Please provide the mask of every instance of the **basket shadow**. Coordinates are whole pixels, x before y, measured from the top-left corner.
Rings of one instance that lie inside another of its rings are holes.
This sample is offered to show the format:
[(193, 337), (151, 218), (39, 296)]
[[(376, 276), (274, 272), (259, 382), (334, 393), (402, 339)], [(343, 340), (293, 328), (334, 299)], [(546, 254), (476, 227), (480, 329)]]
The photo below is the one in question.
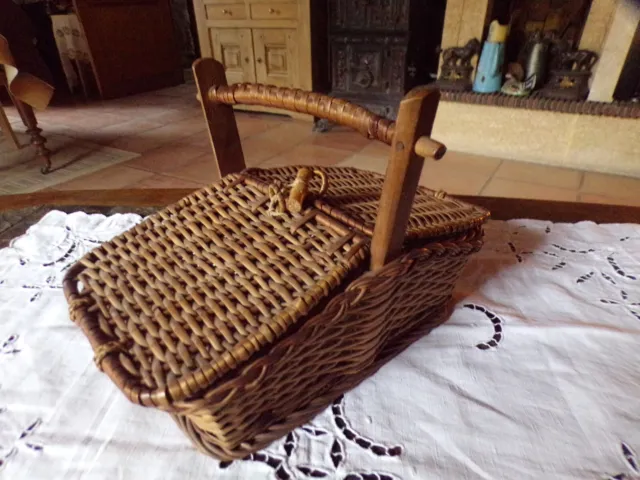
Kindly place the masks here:
[(453, 303), (463, 302), (466, 298), (483, 289), (485, 284), (497, 278), (509, 270), (516, 268), (527, 268), (528, 258), (536, 252), (540, 245), (544, 243), (545, 233), (521, 227), (510, 228), (509, 231), (504, 231), (498, 223), (508, 226), (508, 222), (490, 222), (487, 226), (487, 231), (484, 244), (481, 251), (472, 256), (462, 272), (453, 294)]

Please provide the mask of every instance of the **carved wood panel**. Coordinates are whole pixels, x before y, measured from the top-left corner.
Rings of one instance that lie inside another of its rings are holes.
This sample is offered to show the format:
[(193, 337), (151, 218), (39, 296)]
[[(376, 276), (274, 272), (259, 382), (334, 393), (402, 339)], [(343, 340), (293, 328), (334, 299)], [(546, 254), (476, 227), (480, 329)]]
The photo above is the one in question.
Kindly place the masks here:
[(399, 100), (406, 91), (415, 86), (428, 83), (431, 79), (430, 75), (437, 71), (438, 56), (436, 48), (441, 38), (446, 0), (327, 0), (329, 7), (329, 37), (332, 93), (379, 112), (393, 114)]
[(334, 91), (374, 94), (404, 94), (404, 89), (406, 45), (401, 38), (391, 40), (379, 37), (359, 36), (335, 38), (332, 44), (332, 55), (334, 59), (332, 73), (332, 83)]
[(409, 10), (410, 0), (330, 0), (330, 27), (335, 30), (346, 29), (369, 30), (407, 30), (409, 23)]

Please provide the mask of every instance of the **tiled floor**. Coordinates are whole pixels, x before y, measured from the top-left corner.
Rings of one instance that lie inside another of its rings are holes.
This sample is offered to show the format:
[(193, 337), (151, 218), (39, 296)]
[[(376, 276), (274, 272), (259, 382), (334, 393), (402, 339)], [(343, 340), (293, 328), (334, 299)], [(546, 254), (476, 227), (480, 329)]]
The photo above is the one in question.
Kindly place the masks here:
[[(140, 153), (140, 157), (58, 185), (54, 189), (195, 188), (216, 180), (206, 127), (191, 83), (172, 88), (112, 101), (51, 108), (37, 115), (45, 133), (59, 133), (105, 145)], [(454, 194), (467, 194), (635, 205), (640, 205), (640, 179), (621, 177), (531, 164), (449, 151), (442, 161), (426, 163), (420, 180), (425, 185)], [(327, 133), (313, 133), (311, 124), (281, 116), (238, 113), (237, 118), (247, 164), (251, 166), (270, 166), (286, 164), (349, 165), (384, 173), (389, 147), (368, 140), (353, 132), (337, 128)], [(15, 117), (15, 112), (8, 108), (8, 114)]]

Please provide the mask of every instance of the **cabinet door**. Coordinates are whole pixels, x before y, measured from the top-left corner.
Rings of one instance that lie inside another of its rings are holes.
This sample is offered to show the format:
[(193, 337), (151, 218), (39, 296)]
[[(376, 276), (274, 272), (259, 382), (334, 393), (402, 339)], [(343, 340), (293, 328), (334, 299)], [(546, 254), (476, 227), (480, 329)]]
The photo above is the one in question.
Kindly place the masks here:
[(256, 82), (256, 77), (254, 63), (254, 59), (250, 29), (234, 28), (219, 28), (214, 29), (210, 29), (210, 36), (213, 53), (214, 58), (221, 62), (225, 68), (228, 83)]
[(298, 52), (296, 40), (298, 30), (292, 29), (253, 29), (253, 42), (255, 54), (256, 70), (256, 78), (259, 83), (272, 84), (277, 86), (294, 87), (299, 84)]
[(344, 35), (332, 39), (331, 54), (333, 58), (332, 67), (333, 91), (360, 94), (402, 95), (405, 91), (406, 52), (408, 48), (404, 37), (373, 37), (358, 35)]

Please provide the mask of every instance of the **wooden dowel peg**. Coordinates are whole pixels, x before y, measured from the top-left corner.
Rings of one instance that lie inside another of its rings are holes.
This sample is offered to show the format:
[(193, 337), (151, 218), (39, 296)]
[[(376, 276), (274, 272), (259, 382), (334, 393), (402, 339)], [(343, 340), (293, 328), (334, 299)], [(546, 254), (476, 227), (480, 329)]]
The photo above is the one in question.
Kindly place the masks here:
[(421, 136), (416, 142), (414, 150), (417, 155), (424, 158), (431, 158), (435, 160), (439, 160), (443, 157), (446, 152), (446, 146), (441, 143), (434, 140), (427, 136)]

